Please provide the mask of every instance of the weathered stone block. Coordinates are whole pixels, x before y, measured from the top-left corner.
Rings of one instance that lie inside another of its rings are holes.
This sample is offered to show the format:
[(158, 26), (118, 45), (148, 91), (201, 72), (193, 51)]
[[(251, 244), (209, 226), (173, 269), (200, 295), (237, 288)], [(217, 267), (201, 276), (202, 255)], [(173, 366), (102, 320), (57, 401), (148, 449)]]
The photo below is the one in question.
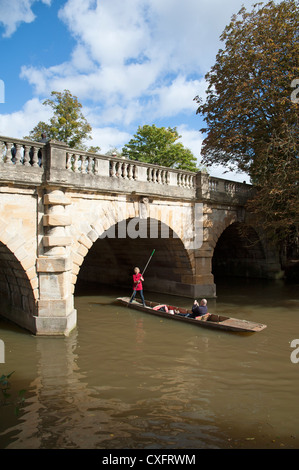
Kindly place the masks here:
[(92, 231), (91, 229), (87, 235), (93, 243), (98, 239), (99, 235), (96, 230), (92, 229)]
[(72, 203), (71, 199), (67, 197), (63, 194), (59, 194), (51, 193), (50, 194), (46, 194), (44, 197), (44, 204), (47, 205), (68, 205), (72, 204)]
[(56, 246), (67, 246), (71, 245), (72, 241), (72, 238), (67, 236), (57, 236), (51, 235), (53, 236), (44, 236), (43, 239), (43, 246), (47, 247)]
[(74, 263), (79, 266), (83, 263), (84, 257), (76, 252), (73, 252), (72, 254), (72, 258)]
[(67, 298), (70, 294), (71, 285), (70, 280), (70, 273), (68, 272), (66, 273), (41, 273), (39, 277), (40, 299), (43, 300), (59, 300)]
[(68, 336), (72, 330), (76, 327), (77, 319), (77, 313), (74, 309), (69, 315), (62, 317), (36, 317), (35, 319), (36, 331), (36, 335), (43, 336), (43, 335), (48, 336)]
[(61, 214), (47, 214), (43, 216), (43, 225), (46, 226), (67, 226), (71, 225), (71, 217), (67, 215)]
[(92, 243), (90, 239), (91, 238), (89, 238), (83, 234), (82, 234), (80, 238), (79, 237), (79, 242), (84, 245), (87, 249), (91, 248), (92, 244)]
[(66, 317), (73, 309), (73, 300), (71, 294), (68, 298), (62, 299), (40, 299), (38, 302), (38, 317)]
[(41, 257), (37, 259), (37, 272), (51, 272), (56, 273), (63, 272), (71, 270), (72, 266), (72, 260), (69, 258), (59, 257), (61, 258), (45, 257)]

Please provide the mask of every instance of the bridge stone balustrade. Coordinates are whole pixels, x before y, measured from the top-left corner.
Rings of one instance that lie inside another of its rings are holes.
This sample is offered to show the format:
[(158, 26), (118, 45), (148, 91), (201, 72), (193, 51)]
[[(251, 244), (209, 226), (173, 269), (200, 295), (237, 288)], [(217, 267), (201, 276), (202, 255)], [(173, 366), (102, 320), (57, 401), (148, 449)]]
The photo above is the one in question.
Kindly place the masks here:
[[(76, 326), (77, 314), (74, 304), (74, 294), (78, 279), (90, 281), (97, 279), (103, 284), (126, 285), (131, 289), (131, 277), (128, 282), (128, 266), (146, 261), (153, 247), (158, 254), (147, 272), (147, 290), (175, 294), (192, 298), (203, 297), (213, 298), (216, 294), (212, 265), (215, 248), (222, 234), (232, 227), (232, 235), (236, 237), (238, 224), (251, 223), (244, 204), (252, 192), (251, 185), (215, 178), (205, 173), (197, 173), (153, 165), (118, 157), (101, 155), (70, 148), (60, 142), (42, 143), (0, 136), (0, 314), (38, 335), (66, 335)], [(276, 253), (268, 248), (261, 235), (260, 250), (255, 249), (252, 259), (242, 259), (243, 255), (231, 261), (240, 271), (256, 269), (256, 274), (261, 277), (276, 277), (280, 271)], [(135, 238), (128, 235), (128, 227), (135, 229)], [(143, 238), (142, 229), (151, 235)], [(193, 243), (199, 234), (200, 244)], [(109, 233), (118, 233), (118, 237), (111, 237)], [(121, 234), (123, 226), (127, 231)]]

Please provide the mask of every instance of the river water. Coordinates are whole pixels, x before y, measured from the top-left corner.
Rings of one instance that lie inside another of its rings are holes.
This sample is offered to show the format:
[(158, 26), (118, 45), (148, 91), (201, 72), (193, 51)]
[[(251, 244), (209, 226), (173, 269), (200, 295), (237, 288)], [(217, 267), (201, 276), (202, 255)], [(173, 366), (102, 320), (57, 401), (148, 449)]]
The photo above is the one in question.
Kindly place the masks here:
[[(0, 448), (53, 449), (61, 448), (138, 449), (295, 448), (299, 448), (299, 364), (295, 361), (299, 354), (291, 344), (294, 339), (299, 339), (299, 306), (298, 283), (287, 284), (282, 281), (228, 279), (217, 281), (217, 300), (209, 301), (209, 311), (268, 324), (266, 329), (256, 334), (237, 334), (210, 330), (145, 314), (113, 303), (115, 297), (131, 294), (117, 289), (108, 291), (102, 287), (85, 286), (75, 296), (79, 327), (67, 338), (36, 337), (5, 321), (0, 319), (0, 336), (5, 346), (5, 363), (0, 365), (0, 376), (14, 371), (10, 379), (10, 396), (0, 408)], [(149, 299), (190, 307), (192, 299), (155, 294), (151, 294)]]

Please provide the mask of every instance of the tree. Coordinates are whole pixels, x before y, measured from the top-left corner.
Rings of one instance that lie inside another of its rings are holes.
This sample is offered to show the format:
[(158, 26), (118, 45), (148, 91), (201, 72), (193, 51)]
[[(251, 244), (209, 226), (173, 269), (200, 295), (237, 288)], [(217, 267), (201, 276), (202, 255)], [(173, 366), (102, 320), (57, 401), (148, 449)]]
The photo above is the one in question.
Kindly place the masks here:
[(198, 97), (194, 97), (198, 104), (197, 113), (203, 115), (206, 127), (200, 130), (207, 134), (203, 142), (202, 150), (203, 162), (208, 165), (218, 164), (248, 172), (252, 180), (258, 187), (255, 199), (251, 201), (250, 207), (269, 230), (284, 237), (289, 229), (298, 223), (298, 214), (295, 209), (298, 205), (298, 115), (299, 105), (293, 97), (292, 83), (299, 78), (298, 58), (299, 54), (299, 17), (298, 2), (294, 0), (286, 0), (276, 4), (272, 0), (265, 5), (256, 3), (250, 13), (243, 7), (238, 14), (233, 16), (230, 24), (224, 30), (220, 38), (225, 44), (224, 49), (220, 49), (216, 57), (216, 63), (206, 75), (208, 85), (205, 103)]
[(124, 146), (122, 150), (124, 154), (129, 156), (130, 159), (168, 167), (192, 171), (198, 171), (195, 158), (190, 150), (185, 148), (182, 143), (176, 141), (181, 137), (178, 133), (176, 128), (164, 127), (159, 128), (154, 125), (145, 125), (142, 127), (138, 126), (138, 131), (130, 141)]
[(52, 107), (54, 113), (49, 123), (47, 123), (40, 121), (30, 133), (28, 138), (31, 140), (40, 140), (41, 133), (45, 132), (48, 138), (66, 143), (70, 147), (83, 149), (85, 148), (84, 141), (91, 138), (90, 133), (92, 129), (83, 115), (81, 111), (82, 106), (79, 102), (76, 96), (72, 96), (69, 90), (64, 90), (64, 93), (53, 91), (50, 94), (55, 98), (46, 100), (42, 103)]

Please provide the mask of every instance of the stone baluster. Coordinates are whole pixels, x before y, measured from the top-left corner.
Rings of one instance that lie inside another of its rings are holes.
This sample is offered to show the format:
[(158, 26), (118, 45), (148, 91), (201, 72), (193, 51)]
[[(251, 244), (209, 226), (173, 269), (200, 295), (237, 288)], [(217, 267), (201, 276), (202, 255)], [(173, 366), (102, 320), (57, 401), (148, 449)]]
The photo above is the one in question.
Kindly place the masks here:
[(117, 178), (121, 178), (122, 174), (122, 166), (120, 162), (117, 162), (116, 165), (116, 176)]
[(71, 170), (72, 166), (72, 154), (68, 152), (66, 154), (66, 168), (67, 170)]
[(80, 159), (81, 159), (81, 163), (80, 172), (84, 174), (86, 173), (86, 156), (84, 155), (82, 155)]
[(116, 167), (115, 169), (116, 162), (112, 160), (110, 162), (110, 175), (111, 177), (115, 177), (116, 173)]
[(163, 184), (167, 184), (167, 180), (168, 172), (165, 170), (163, 170)]
[(161, 172), (162, 174), (161, 170), (158, 169), (157, 172), (157, 183), (160, 184), (162, 183)]
[(38, 148), (36, 146), (32, 146), (30, 150), (31, 163), (33, 167), (38, 167)]
[(12, 148), (13, 146), (11, 142), (7, 142), (6, 145), (6, 159), (5, 163), (8, 164), (13, 164), (12, 155)]
[(74, 160), (73, 167), (74, 172), (77, 173), (79, 172), (79, 156), (78, 154), (74, 154), (73, 156)]
[(15, 144), (15, 151), (16, 149), (15, 158), (14, 156), (15, 163), (17, 166), (22, 165), (22, 161), (21, 148), (22, 148), (20, 144)]
[(93, 161), (94, 159), (90, 156), (88, 156), (87, 159), (87, 172), (88, 174), (92, 174)]
[(132, 180), (133, 176), (133, 166), (132, 164), (128, 164), (128, 179), (131, 180)]
[(29, 154), (30, 150), (30, 146), (25, 144), (24, 147), (23, 163), (25, 167), (26, 166), (29, 167), (30, 165), (30, 158)]
[(100, 159), (96, 158), (94, 160), (94, 174), (97, 175), (98, 175), (99, 171), (99, 160)]
[(126, 177), (125, 172), (125, 164), (123, 163), (119, 163), (120, 171), (119, 170), (120, 176), (121, 178), (125, 178)]
[(123, 175), (125, 179), (128, 179), (128, 165), (129, 167), (128, 163), (124, 162), (123, 165)]
[(4, 163), (4, 158), (5, 146), (4, 142), (0, 141), (0, 165)]

